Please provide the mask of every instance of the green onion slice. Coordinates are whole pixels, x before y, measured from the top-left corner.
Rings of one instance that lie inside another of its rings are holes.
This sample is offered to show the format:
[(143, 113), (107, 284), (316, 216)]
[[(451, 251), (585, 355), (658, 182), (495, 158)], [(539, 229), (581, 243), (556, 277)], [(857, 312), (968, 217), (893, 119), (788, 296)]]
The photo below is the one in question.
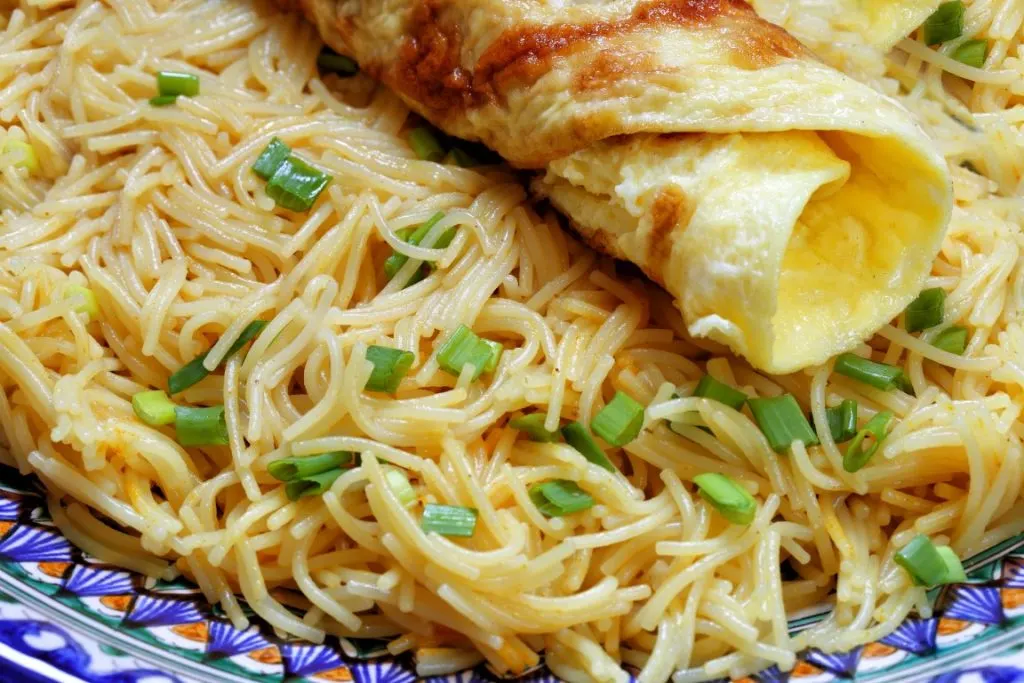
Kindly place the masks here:
[(531, 487), (529, 493), (531, 500), (543, 515), (550, 517), (558, 517), (573, 514), (591, 508), (595, 503), (593, 497), (578, 486), (575, 482), (567, 480), (552, 480)]
[(834, 368), (836, 372), (881, 390), (886, 391), (897, 388), (909, 393), (911, 389), (909, 382), (901, 368), (863, 358), (851, 353), (843, 353), (836, 358)]
[(480, 162), (470, 154), (461, 148), (455, 147), (445, 156), (444, 163), (450, 165), (457, 165), (463, 168), (471, 168), (480, 165)]
[(800, 441), (806, 445), (814, 445), (819, 443), (816, 433), (812, 429), (795, 398), (790, 393), (776, 397), (762, 398), (752, 398), (747, 401), (756, 422), (768, 441), (771, 448), (777, 452), (782, 452), (789, 448), (794, 441)]
[(930, 587), (967, 580), (959, 559), (949, 547), (937, 548), (928, 537), (920, 533), (896, 553), (893, 561), (907, 571), (915, 585)]
[(351, 76), (357, 74), (359, 70), (358, 65), (356, 61), (344, 55), (341, 55), (328, 48), (324, 48), (319, 55), (317, 59), (317, 65), (321, 70), (337, 74), (343, 76)]
[(95, 294), (91, 289), (78, 285), (68, 285), (64, 290), (63, 298), (67, 299), (77, 297), (83, 300), (73, 309), (77, 312), (87, 314), (92, 319), (99, 317), (99, 308), (97, 299)]
[(403, 506), (407, 506), (416, 501), (417, 495), (408, 478), (404, 472), (398, 469), (392, 468), (387, 468), (384, 473), (385, 480), (389, 488), (392, 490)]
[(561, 428), (561, 432), (564, 439), (569, 445), (583, 455), (588, 461), (609, 471), (616, 472), (616, 468), (593, 438), (585, 426), (579, 422), (573, 422)]
[(331, 181), (332, 177), (293, 155), (284, 159), (278, 166), (266, 185), (266, 192), (278, 206), (293, 211), (308, 211), (322, 192)]
[[(177, 394), (194, 385), (209, 375), (210, 371), (205, 368), (204, 362), (210, 351), (207, 351), (196, 357), (169, 377), (168, 383), (170, 394)], [(261, 320), (257, 320), (248, 324), (243, 330), (238, 339), (233, 343), (221, 364), (241, 349), (259, 334), (269, 322)]]
[(746, 525), (752, 523), (757, 511), (757, 502), (747, 490), (729, 477), (719, 473), (705, 473), (695, 476), (693, 480), (698, 487), (700, 495), (718, 511), (721, 515), (734, 524)]
[(347, 451), (333, 451), (307, 456), (282, 458), (269, 463), (267, 467), (268, 473), (276, 479), (283, 482), (304, 478), (338, 468), (346, 467), (354, 462), (354, 453)]
[(192, 74), (169, 71), (162, 71), (157, 73), (157, 85), (160, 96), (194, 96), (199, 94), (200, 84), (199, 78)]
[(972, 39), (964, 42), (955, 49), (951, 55), (952, 58), (966, 65), (979, 69), (983, 67), (988, 51), (988, 45), (987, 41), (980, 39)]
[(39, 170), (39, 164), (38, 157), (32, 145), (24, 141), (8, 137), (2, 148), (2, 153), (6, 155), (10, 155), (14, 157), (13, 166), (26, 169), (29, 173), (33, 173)]
[(962, 355), (965, 351), (967, 345), (968, 333), (967, 328), (960, 326), (952, 326), (940, 332), (932, 342), (933, 346), (947, 352), (958, 355)]
[(465, 325), (461, 325), (442, 345), (437, 353), (437, 360), (442, 370), (456, 376), (460, 375), (463, 368), (466, 364), (470, 364), (475, 368), (471, 379), (476, 380), (484, 373), (493, 371), (496, 367), (503, 348), (499, 343), (480, 338)]
[(741, 410), (743, 404), (747, 401), (748, 397), (745, 393), (717, 380), (709, 375), (704, 375), (698, 383), (696, 387), (693, 395), (700, 397), (709, 398), (724, 404), (736, 410)]
[(225, 410), (223, 405), (203, 407), (175, 406), (176, 417), (175, 422), (178, 443), (185, 446), (224, 445), (229, 443), (225, 417)]
[(290, 147), (277, 137), (273, 137), (256, 160), (252, 168), (253, 171), (256, 175), (265, 180), (270, 180), (279, 167), (291, 153)]
[(425, 532), (435, 532), (445, 536), (466, 537), (471, 537), (474, 533), (477, 520), (477, 511), (471, 507), (455, 506), (427, 503), (424, 508), (421, 527)]
[(137, 417), (149, 426), (159, 426), (173, 423), (176, 419), (175, 405), (163, 390), (153, 390), (135, 393), (132, 398), (132, 407)]
[(549, 443), (555, 442), (559, 440), (559, 432), (548, 431), (544, 426), (546, 419), (546, 415), (542, 413), (534, 413), (515, 418), (509, 421), (509, 426), (526, 433), (532, 441), (538, 442)]
[[(404, 234), (399, 233), (403, 240), (410, 244), (418, 246), (436, 224), (445, 216), (444, 212), (437, 212), (422, 224)], [(394, 251), (387, 259), (384, 265), (385, 275), (388, 280), (392, 279), (410, 258), (406, 255)], [(443, 249), (450, 245), (458, 229), (454, 227), (441, 234), (431, 248)], [(431, 263), (426, 261), (405, 286), (414, 284), (425, 277), (432, 267)]]
[(411, 352), (378, 345), (371, 345), (367, 350), (366, 357), (373, 365), (373, 369), (365, 385), (366, 389), (394, 394), (415, 360), (415, 355)]
[(431, 130), (425, 127), (420, 127), (410, 130), (408, 136), (408, 142), (419, 159), (437, 162), (441, 162), (445, 155), (443, 148)]
[[(848, 472), (857, 472), (866, 465), (876, 452), (887, 435), (888, 427), (893, 417), (892, 412), (883, 411), (878, 413), (858, 432), (849, 445), (843, 458), (843, 468)], [(865, 446), (864, 441), (870, 438), (869, 445)]]
[(160, 95), (150, 98), (149, 101), (150, 105), (156, 107), (162, 107), (171, 105), (175, 103), (178, 97), (177, 95)]
[(344, 471), (340, 467), (293, 480), (289, 480), (285, 485), (286, 496), (293, 502), (303, 497), (320, 495), (329, 490), (334, 481), (338, 479)]
[(905, 310), (905, 323), (906, 331), (913, 333), (939, 325), (943, 321), (946, 292), (941, 288), (931, 288), (922, 291), (915, 300), (910, 303)]
[(960, 37), (964, 29), (964, 16), (966, 8), (962, 0), (954, 0), (940, 4), (933, 14), (926, 19), (922, 26), (924, 42), (928, 45), (933, 45), (946, 42)]
[(644, 419), (644, 406), (623, 392), (617, 391), (612, 400), (594, 416), (591, 422), (591, 431), (613, 446), (623, 446), (636, 438), (642, 428)]
[(846, 399), (838, 406), (826, 408), (826, 414), (829, 430), (835, 443), (842, 443), (851, 439), (857, 434), (857, 423), (858, 405), (855, 400)]

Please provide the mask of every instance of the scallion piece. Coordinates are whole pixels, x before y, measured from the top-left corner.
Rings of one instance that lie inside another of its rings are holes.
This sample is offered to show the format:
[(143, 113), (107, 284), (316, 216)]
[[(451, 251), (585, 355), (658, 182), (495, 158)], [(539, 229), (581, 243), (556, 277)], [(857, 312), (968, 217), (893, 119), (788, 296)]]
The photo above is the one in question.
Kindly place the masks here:
[(269, 463), (267, 467), (268, 473), (279, 481), (286, 482), (311, 476), (333, 469), (345, 467), (353, 462), (354, 456), (352, 452), (346, 451), (334, 451), (306, 456), (282, 458)]
[(848, 399), (842, 401), (840, 405), (826, 408), (826, 416), (830, 432), (835, 443), (842, 443), (849, 440), (857, 434), (857, 423), (858, 405), (856, 401)]
[(192, 74), (169, 71), (162, 71), (157, 73), (157, 85), (160, 96), (186, 96), (191, 97), (199, 94), (200, 86), (200, 82), (198, 77)]
[(942, 323), (944, 314), (944, 304), (946, 297), (946, 292), (941, 288), (930, 288), (920, 292), (917, 298), (909, 304), (905, 310), (905, 327), (907, 332), (916, 332), (933, 327)]
[(283, 160), (267, 183), (266, 194), (273, 199), (278, 206), (293, 211), (308, 211), (322, 192), (331, 181), (332, 177), (293, 155)]
[(38, 157), (32, 145), (19, 139), (8, 137), (3, 146), (3, 153), (14, 157), (13, 166), (26, 169), (29, 173), (33, 173), (39, 170), (39, 166)]
[[(207, 351), (196, 357), (169, 377), (168, 384), (170, 394), (174, 395), (194, 385), (209, 375), (210, 371), (205, 368), (204, 362), (210, 351)], [(268, 323), (262, 320), (257, 320), (249, 323), (229, 349), (222, 363), (240, 350), (260, 333), (260, 332)]]
[(159, 95), (151, 98), (149, 100), (150, 105), (156, 107), (161, 107), (168, 106), (175, 103), (178, 97), (177, 95)]
[(384, 473), (385, 480), (388, 486), (404, 506), (408, 506), (416, 500), (417, 495), (408, 478), (403, 471), (393, 468), (387, 468)]
[(411, 352), (378, 345), (372, 345), (367, 349), (366, 357), (373, 365), (373, 369), (365, 385), (366, 389), (394, 394), (415, 360), (415, 355)]
[(303, 497), (320, 495), (329, 490), (331, 486), (344, 472), (340, 467), (300, 478), (292, 479), (285, 484), (286, 495), (293, 502)]
[(160, 426), (173, 423), (176, 419), (175, 405), (163, 390), (153, 390), (135, 393), (132, 397), (132, 407), (137, 417), (149, 426)]
[(719, 473), (704, 473), (694, 477), (693, 481), (698, 487), (701, 497), (713, 506), (721, 515), (734, 524), (746, 525), (751, 523), (756, 515), (757, 507), (757, 502), (749, 492), (729, 477)]
[[(850, 443), (843, 458), (843, 468), (848, 472), (856, 472), (865, 466), (878, 449), (886, 437), (888, 428), (893, 416), (891, 412), (883, 411), (876, 414), (856, 435)], [(865, 448), (864, 441), (870, 438), (869, 444)]]
[(933, 45), (946, 42), (960, 37), (964, 29), (964, 16), (966, 8), (962, 0), (955, 0), (942, 3), (925, 21), (922, 26), (924, 42), (928, 45)]
[(253, 172), (258, 176), (264, 180), (270, 180), (278, 168), (290, 154), (291, 150), (289, 146), (277, 137), (273, 137), (268, 144), (257, 158), (252, 168)]
[(936, 547), (926, 535), (920, 534), (915, 537), (894, 555), (894, 561), (908, 573), (915, 585), (930, 587), (967, 580), (959, 559), (951, 549), (946, 550)]
[(576, 513), (591, 508), (595, 502), (591, 495), (581, 489), (575, 482), (567, 480), (552, 480), (531, 487), (529, 493), (531, 500), (541, 513), (548, 517), (558, 517)]
[(79, 313), (85, 313), (91, 319), (99, 317), (99, 308), (97, 299), (95, 293), (88, 288), (78, 285), (68, 285), (64, 290), (63, 298), (67, 299), (74, 298), (78, 298), (82, 301), (76, 306), (74, 310)]
[(493, 371), (497, 364), (502, 349), (501, 345), (490, 340), (481, 339), (465, 325), (461, 325), (441, 346), (437, 353), (437, 360), (442, 370), (456, 376), (460, 375), (464, 366), (469, 363), (474, 367), (473, 380), (477, 379), (485, 372)]
[(966, 41), (957, 47), (951, 55), (952, 58), (966, 65), (979, 69), (983, 67), (987, 55), (988, 47), (987, 41), (980, 39), (972, 39)]
[(594, 416), (591, 422), (591, 431), (613, 446), (623, 446), (636, 438), (642, 428), (644, 419), (644, 406), (623, 392), (617, 391), (612, 400)]
[(471, 168), (480, 165), (480, 162), (467, 152), (461, 148), (455, 147), (445, 156), (444, 163), (449, 165), (453, 164), (463, 168)]
[(745, 393), (717, 380), (709, 375), (704, 375), (698, 383), (693, 394), (695, 396), (712, 399), (724, 404), (738, 411), (742, 408), (743, 404), (747, 401), (748, 397)]
[(546, 419), (546, 415), (542, 413), (534, 413), (515, 418), (509, 421), (509, 426), (526, 433), (533, 442), (553, 443), (559, 440), (559, 432), (548, 431), (544, 426)]
[[(410, 244), (418, 246), (436, 224), (445, 216), (444, 212), (437, 212), (425, 222), (409, 232), (407, 236), (403, 236), (403, 240)], [(392, 279), (410, 258), (404, 254), (394, 252), (385, 262), (384, 266), (385, 274), (388, 280)], [(457, 229), (453, 227), (439, 236), (432, 248), (446, 248), (454, 238)], [(414, 284), (425, 276), (432, 266), (427, 261), (406, 285)]]
[(789, 448), (794, 441), (800, 441), (806, 445), (814, 445), (819, 443), (816, 433), (812, 429), (795, 398), (790, 393), (776, 397), (762, 398), (752, 398), (747, 401), (756, 422), (768, 441), (771, 448), (777, 452), (782, 452)]
[(408, 135), (408, 142), (419, 159), (440, 162), (445, 156), (443, 148), (431, 130), (425, 127), (419, 127), (411, 130)]
[(569, 445), (580, 453), (590, 462), (609, 471), (615, 472), (616, 468), (596, 442), (585, 426), (579, 422), (573, 422), (561, 428), (561, 432), (564, 439)]
[(881, 390), (886, 391), (896, 388), (909, 392), (911, 388), (901, 368), (863, 358), (851, 353), (845, 353), (838, 356), (835, 361), (834, 368), (836, 372)]
[(184, 446), (225, 445), (229, 443), (225, 417), (225, 409), (223, 405), (204, 407), (175, 406), (175, 424), (178, 443)]
[(321, 70), (337, 74), (341, 76), (351, 76), (357, 74), (359, 70), (358, 65), (356, 61), (344, 55), (341, 55), (328, 48), (324, 48), (319, 55), (317, 59), (317, 65)]
[(968, 332), (966, 328), (961, 326), (952, 326), (940, 332), (932, 342), (933, 346), (947, 352), (958, 355), (962, 355), (965, 351), (967, 344)]
[(474, 534), (477, 518), (477, 511), (471, 507), (455, 506), (427, 503), (424, 507), (423, 515), (421, 521), (421, 528), (427, 532), (435, 532), (445, 536), (470, 537)]

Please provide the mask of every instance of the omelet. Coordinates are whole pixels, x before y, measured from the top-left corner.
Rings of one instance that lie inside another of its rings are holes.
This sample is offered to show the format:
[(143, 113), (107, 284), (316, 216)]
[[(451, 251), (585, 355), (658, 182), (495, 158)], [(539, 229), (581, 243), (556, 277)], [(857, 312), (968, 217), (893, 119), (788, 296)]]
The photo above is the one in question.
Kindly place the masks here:
[[(290, 0), (315, 22), (329, 46), (358, 60), (362, 68), (394, 89), (413, 109), (450, 134), (486, 143), (517, 167), (539, 171), (532, 189), (564, 213), (575, 230), (597, 250), (635, 263), (674, 297), (691, 334), (725, 343), (762, 371), (786, 373), (817, 364), (858, 344), (901, 311), (917, 294), (941, 243), (953, 203), (948, 169), (934, 146), (897, 102), (823, 64), (795, 38), (738, 0)], [(893, 17), (880, 1), (870, 20)]]
[(866, 44), (885, 50), (889, 49), (919, 26), (938, 6), (943, 0), (827, 0), (752, 0), (752, 5), (760, 16), (784, 27), (800, 37), (801, 27), (814, 23), (827, 25), (831, 33), (838, 36), (848, 33), (857, 34)]

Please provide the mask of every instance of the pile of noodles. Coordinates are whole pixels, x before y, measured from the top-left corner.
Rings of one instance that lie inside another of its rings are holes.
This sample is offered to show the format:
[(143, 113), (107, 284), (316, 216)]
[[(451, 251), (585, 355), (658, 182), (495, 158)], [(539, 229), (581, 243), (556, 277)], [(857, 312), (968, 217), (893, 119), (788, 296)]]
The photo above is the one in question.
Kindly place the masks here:
[[(417, 160), (405, 140), (410, 114), (393, 95), (366, 79), (317, 75), (317, 36), (300, 20), (242, 0), (25, 0), (0, 3), (0, 138), (31, 143), (40, 168), (29, 172), (12, 152), (0, 156), (0, 448), (3, 460), (44, 479), (54, 520), (71, 541), (104, 560), (153, 575), (186, 574), (241, 628), (247, 623), (236, 594), (279, 631), (316, 642), (331, 635), (391, 638), (391, 652), (414, 651), (421, 675), (441, 674), (485, 660), (498, 672), (523, 672), (543, 658), (566, 680), (625, 681), (620, 662), (641, 668), (641, 681), (691, 681), (792, 664), (801, 648), (843, 649), (880, 638), (914, 610), (929, 614), (926, 596), (892, 560), (894, 551), (921, 532), (966, 557), (1024, 530), (1021, 490), (1024, 389), (1024, 273), (1019, 262), (1024, 216), (1024, 64), (1021, 59), (1023, 8), (1017, 0), (968, 1), (967, 34), (988, 39), (992, 53), (983, 71), (960, 64), (910, 37), (884, 57), (855, 35), (832, 35), (826, 19), (778, 5), (778, 20), (835, 65), (900, 99), (932, 134), (955, 174), (957, 205), (947, 239), (926, 286), (948, 290), (946, 322), (967, 326), (971, 339), (963, 357), (940, 351), (893, 322), (858, 352), (905, 368), (917, 395), (880, 392), (818, 368), (784, 377), (766, 377), (715, 345), (688, 338), (666, 295), (584, 248), (550, 215), (534, 212), (517, 177), (499, 167), (468, 169)], [(177, 398), (193, 405), (225, 404), (231, 447), (181, 448), (170, 430), (145, 426), (132, 414), (131, 395), (166, 385), (169, 374), (212, 345), (206, 367), (215, 367), (248, 322), (271, 321), (249, 350)], [(644, 432), (625, 448), (608, 451), (620, 472), (600, 470), (566, 445), (529, 443), (505, 422), (525, 407), (586, 423), (619, 388), (648, 405)], [(689, 394), (704, 371), (755, 396), (793, 392), (817, 423), (822, 445), (777, 456), (748, 416)], [(278, 210), (249, 167), (274, 135), (335, 177), (320, 203), (307, 215)], [(863, 416), (890, 409), (899, 419), (880, 453), (859, 473), (846, 473), (824, 421), (825, 407), (843, 398), (858, 399)], [(290, 501), (265, 466), (274, 459), (331, 450), (359, 451), (362, 460), (322, 496)], [(433, 351), (461, 322), (507, 347), (496, 373), (472, 384), (439, 371)], [(726, 473), (756, 493), (760, 512), (749, 527), (730, 525), (695, 494), (690, 479), (706, 470)], [(363, 393), (371, 343), (412, 350), (417, 361), (395, 398)], [(528, 499), (530, 485), (553, 478), (574, 479), (597, 500), (593, 508), (569, 518), (544, 518)], [(417, 508), (428, 501), (476, 507), (480, 518), (472, 539), (448, 539), (420, 530)], [(199, 74), (202, 93), (162, 109), (147, 105), (160, 69)], [(458, 236), (443, 251), (406, 245), (394, 233), (441, 211)], [(419, 284), (402, 289), (385, 281), (381, 263), (394, 248), (439, 266)], [(382, 460), (407, 471), (420, 500), (407, 510), (382, 480)], [(830, 617), (794, 636), (786, 617), (823, 602), (835, 603)], [(711, 429), (678, 436), (665, 420), (694, 409)], [(75, 311), (81, 299), (64, 296), (71, 285), (89, 287), (101, 309), (94, 319)]]

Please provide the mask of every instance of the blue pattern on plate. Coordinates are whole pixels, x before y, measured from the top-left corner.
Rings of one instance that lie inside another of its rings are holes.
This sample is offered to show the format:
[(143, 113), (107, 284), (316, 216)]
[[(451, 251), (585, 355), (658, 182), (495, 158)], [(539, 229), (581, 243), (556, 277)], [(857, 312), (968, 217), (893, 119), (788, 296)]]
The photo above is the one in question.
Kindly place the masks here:
[(72, 546), (66, 539), (55, 532), (31, 526), (24, 525), (15, 527), (0, 543), (0, 558), (11, 560), (17, 562), (67, 562), (72, 560)]
[(133, 583), (129, 572), (96, 568), (76, 564), (62, 586), (65, 590), (80, 596), (129, 595), (133, 590)]
[(989, 624), (1001, 624), (1004, 618), (999, 588), (964, 585), (957, 585), (952, 588), (946, 599), (944, 613), (946, 617)]
[(1024, 680), (1024, 669), (1008, 666), (988, 666), (951, 672), (937, 676), (932, 679), (932, 683), (949, 683), (968, 682), (975, 683), (979, 681), (986, 683), (1017, 683)]
[(21, 507), (19, 500), (11, 498), (0, 498), (0, 520), (7, 521), (14, 521), (18, 519)]
[(397, 660), (378, 659), (357, 662), (351, 665), (351, 669), (355, 683), (414, 683), (417, 679), (415, 674), (410, 670), (406, 668)]
[(204, 619), (194, 603), (189, 601), (158, 598), (146, 595), (141, 595), (136, 599), (131, 612), (124, 620), (129, 626), (168, 626), (199, 622)]
[(243, 631), (236, 629), (229, 623), (213, 620), (208, 623), (209, 640), (207, 644), (207, 655), (212, 658), (229, 657), (269, 647), (271, 643), (263, 636), (255, 626)]
[(932, 619), (908, 618), (891, 634), (881, 639), (884, 644), (919, 655), (925, 655), (933, 653), (936, 648), (936, 643), (938, 623), (938, 619)]
[(761, 683), (786, 683), (790, 678), (790, 672), (782, 672), (777, 665), (772, 665), (772, 666), (757, 673), (755, 677)]
[(1003, 586), (1009, 588), (1024, 588), (1024, 557), (1007, 557), (1003, 564)]
[(806, 656), (806, 661), (834, 674), (844, 677), (852, 678), (857, 668), (863, 648), (859, 646), (848, 652), (834, 653), (826, 653), (816, 649), (809, 650)]
[(282, 645), (280, 649), (285, 665), (286, 674), (290, 676), (302, 677), (337, 668), (345, 663), (339, 654), (333, 649), (325, 646), (292, 643)]

